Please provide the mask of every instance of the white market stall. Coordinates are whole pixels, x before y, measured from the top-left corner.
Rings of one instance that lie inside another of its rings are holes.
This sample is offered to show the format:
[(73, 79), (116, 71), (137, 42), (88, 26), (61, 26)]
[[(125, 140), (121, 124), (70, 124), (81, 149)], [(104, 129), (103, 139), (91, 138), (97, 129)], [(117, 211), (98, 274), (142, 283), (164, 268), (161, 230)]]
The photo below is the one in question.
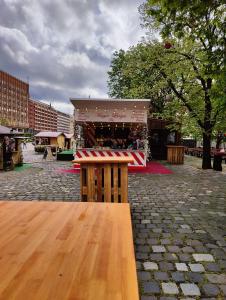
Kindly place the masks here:
[(148, 154), (148, 145), (147, 136), (148, 132), (147, 125), (147, 117), (149, 109), (150, 100), (146, 99), (108, 99), (70, 98), (71, 101), (75, 108), (74, 113), (76, 126), (75, 135), (77, 142), (77, 146), (75, 150), (75, 158), (90, 157), (123, 156), (125, 157), (132, 156), (135, 162), (129, 165), (131, 166), (142, 167), (146, 165)]

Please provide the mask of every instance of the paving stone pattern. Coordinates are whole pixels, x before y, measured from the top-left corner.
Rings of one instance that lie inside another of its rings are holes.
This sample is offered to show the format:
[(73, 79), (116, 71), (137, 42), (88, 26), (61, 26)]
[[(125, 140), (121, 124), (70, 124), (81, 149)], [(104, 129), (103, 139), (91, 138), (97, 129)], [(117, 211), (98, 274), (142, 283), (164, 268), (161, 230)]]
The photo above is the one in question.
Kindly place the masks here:
[(0, 172), (0, 200), (38, 200), (61, 201), (80, 201), (80, 179), (78, 174), (63, 173), (59, 173), (58, 170), (63, 169), (68, 169), (72, 166), (70, 162), (47, 161), (45, 162), (37, 162), (33, 163), (33, 167), (20, 172), (15, 171), (5, 172)]
[[(151, 293), (144, 289), (144, 280), (138, 278), (141, 299), (169, 299), (226, 299), (226, 174), (210, 170), (202, 171), (185, 165), (171, 167), (175, 174), (170, 175), (130, 175), (129, 180), (130, 189), (129, 191), (132, 210), (133, 229), (137, 264), (138, 271), (144, 271), (143, 262), (156, 263), (159, 269), (147, 270), (151, 277), (146, 282), (156, 283), (160, 288), (159, 292)], [(147, 224), (142, 220), (150, 220)]]
[[(189, 166), (183, 166), (170, 166), (174, 173), (170, 175), (136, 174), (129, 175), (129, 198), (131, 205), (135, 252), (136, 256), (139, 287), (141, 300), (162, 299), (226, 299), (226, 184), (226, 173), (199, 170)], [(39, 162), (34, 160), (33, 167), (21, 172), (0, 172), (0, 200), (38, 200), (61, 201), (80, 201), (80, 179), (78, 174), (59, 173), (58, 169), (67, 169), (71, 167), (70, 162)]]

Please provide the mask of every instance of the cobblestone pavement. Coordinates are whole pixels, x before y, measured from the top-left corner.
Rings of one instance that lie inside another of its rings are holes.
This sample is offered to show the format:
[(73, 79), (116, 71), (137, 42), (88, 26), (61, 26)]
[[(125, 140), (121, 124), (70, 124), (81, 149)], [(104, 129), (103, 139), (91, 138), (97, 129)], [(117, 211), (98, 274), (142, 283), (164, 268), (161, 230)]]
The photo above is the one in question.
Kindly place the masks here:
[(142, 176), (138, 175), (130, 176), (130, 197), (132, 208), (133, 229), (141, 300), (162, 299), (226, 299), (226, 173), (198, 170), (188, 166), (177, 166), (172, 169), (176, 172), (172, 175), (162, 175)]
[(62, 174), (57, 171), (61, 168), (68, 169), (72, 166), (70, 162), (48, 161), (38, 163), (38, 162), (33, 163), (33, 167), (20, 172), (15, 171), (7, 172), (0, 172), (0, 200), (4, 199), (21, 200), (32, 200), (73, 201), (80, 201), (80, 180), (79, 175), (75, 174)]
[[(184, 299), (226, 299), (226, 173), (199, 170), (186, 165), (182, 166), (172, 167), (174, 174), (170, 175), (154, 175), (134, 174), (129, 176), (129, 196), (131, 207), (139, 285), (141, 300), (148, 300), (159, 299), (163, 300)], [(62, 174), (55, 171), (60, 168), (70, 168), (70, 162), (52, 162), (46, 162), (34, 163), (32, 168), (19, 172), (0, 172), (0, 199), (71, 201), (79, 201), (80, 183), (78, 174)]]
[(42, 161), (43, 153), (42, 154), (36, 153), (35, 153), (34, 149), (34, 145), (31, 144), (33, 143), (27, 143), (25, 148), (24, 146), (23, 149), (23, 160), (25, 163), (29, 163), (40, 162)]

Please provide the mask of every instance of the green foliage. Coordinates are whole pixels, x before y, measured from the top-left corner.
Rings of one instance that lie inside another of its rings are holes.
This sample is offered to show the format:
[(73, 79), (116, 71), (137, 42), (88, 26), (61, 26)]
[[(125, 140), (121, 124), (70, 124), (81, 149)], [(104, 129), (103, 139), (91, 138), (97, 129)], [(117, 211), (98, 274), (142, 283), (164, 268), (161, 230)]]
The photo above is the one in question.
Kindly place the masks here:
[[(108, 82), (109, 89), (110, 91), (109, 95), (112, 97), (123, 98), (126, 93), (126, 90), (129, 89), (130, 84), (129, 79), (126, 78), (123, 73), (123, 69), (125, 68), (125, 51), (121, 49), (120, 51), (116, 51), (113, 55), (113, 57), (111, 65), (111, 71), (108, 72), (110, 78)], [(114, 77), (114, 80), (110, 79)]]
[(226, 5), (224, 0), (147, 0), (140, 8), (144, 26), (152, 32), (157, 31), (165, 42), (149, 41), (144, 41), (131, 48), (126, 52), (122, 50), (115, 53), (109, 73), (109, 86), (110, 96), (137, 98), (150, 98), (155, 112), (160, 113), (164, 117), (175, 121), (182, 129), (185, 134), (203, 135), (204, 154), (203, 156), (206, 161), (203, 165), (204, 168), (211, 168), (210, 145), (210, 140), (213, 135), (225, 130), (226, 124), (226, 17)]
[[(222, 90), (217, 87), (215, 82), (211, 84), (212, 89), (209, 94), (205, 89), (208, 78), (203, 70), (203, 66), (207, 59), (204, 53), (199, 51), (200, 43), (188, 41), (183, 46), (174, 40), (172, 41), (173, 47), (169, 49), (165, 49), (162, 43), (155, 41), (139, 43), (138, 45), (131, 47), (128, 51), (123, 53), (123, 64), (122, 57), (115, 53), (112, 63), (115, 69), (111, 68), (109, 72), (109, 88), (111, 96), (126, 98), (150, 98), (154, 111), (160, 114), (165, 118), (175, 121), (175, 124), (186, 124), (183, 118), (187, 119), (189, 117), (195, 120), (202, 130), (206, 130), (204, 122), (206, 114), (205, 107), (205, 95), (211, 96), (212, 106), (213, 106), (209, 115), (209, 120), (213, 128), (216, 122), (216, 114), (222, 111), (222, 107), (225, 102), (223, 97)], [(120, 80), (119, 82), (117, 72), (120, 72)]]
[[(208, 58), (209, 62), (214, 62), (213, 68), (217, 70), (219, 66), (223, 64), (222, 54), (225, 48), (225, 40), (226, 22), (225, 18), (226, 4), (224, 0), (176, 0), (147, 0), (140, 8), (140, 12), (142, 16), (144, 25), (152, 30), (156, 29), (161, 34), (162, 38), (175, 38), (180, 41), (188, 38), (193, 41), (197, 41), (201, 43), (201, 50), (207, 51), (209, 56)], [(218, 61), (216, 61), (216, 57), (219, 57)]]
[(164, 80), (162, 80), (162, 76), (154, 63), (157, 54), (162, 47), (158, 42), (150, 42), (149, 44), (145, 43), (141, 43), (131, 48), (126, 52), (121, 50), (119, 52), (115, 52), (112, 61), (110, 70), (108, 73), (109, 77), (108, 84), (110, 97), (125, 98), (135, 98), (142, 99), (146, 98), (151, 100), (154, 112), (162, 112), (164, 108), (164, 103), (166, 95), (169, 94), (169, 88), (165, 84)]
[(9, 124), (9, 123), (8, 119), (4, 118), (0, 118), (0, 125), (4, 126), (8, 126)]
[[(226, 95), (226, 17), (226, 4), (224, 0), (182, 0), (147, 0), (144, 4), (140, 6), (140, 10), (143, 20), (143, 25), (151, 30), (158, 30), (164, 40), (172, 39), (182, 46), (183, 50), (183, 54), (193, 63), (193, 68), (196, 73), (196, 78), (201, 82), (204, 93), (211, 98), (211, 104), (208, 109), (209, 111), (214, 108), (218, 115), (220, 110), (225, 109)], [(207, 104), (208, 99), (205, 97), (205, 104)], [(210, 120), (210, 115), (205, 117)], [(204, 111), (205, 115), (208, 112)], [(191, 52), (189, 51), (190, 46)]]
[[(35, 145), (34, 149), (35, 151), (35, 152), (39, 153), (43, 153), (45, 151), (46, 147), (46, 145)], [(56, 152), (57, 151), (57, 147), (53, 145), (50, 146), (52, 152)]]
[(188, 123), (186, 119), (191, 118), (193, 123), (196, 122), (197, 132), (201, 132), (211, 136), (215, 127), (225, 126), (226, 96), (225, 46), (226, 42), (225, 31), (225, 5), (223, 1), (205, 1), (205, 5), (201, 0), (194, 1), (164, 0), (160, 1), (148, 0), (140, 8), (145, 26), (152, 30), (157, 29), (171, 47), (164, 47), (164, 43), (153, 41), (144, 41), (126, 51), (121, 50), (115, 53), (112, 61), (108, 84), (110, 96), (124, 98), (150, 98), (155, 112), (163, 114), (163, 116), (181, 123), (182, 125)]
[(34, 148), (35, 152), (39, 153), (43, 153), (45, 150), (46, 146), (44, 145), (36, 145)]

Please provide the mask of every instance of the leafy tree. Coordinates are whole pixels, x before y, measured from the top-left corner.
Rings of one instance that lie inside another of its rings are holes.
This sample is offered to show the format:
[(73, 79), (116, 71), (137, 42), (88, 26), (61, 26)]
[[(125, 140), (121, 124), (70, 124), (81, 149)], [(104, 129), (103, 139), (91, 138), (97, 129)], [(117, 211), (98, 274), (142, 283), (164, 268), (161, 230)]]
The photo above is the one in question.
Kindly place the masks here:
[[(211, 168), (211, 162), (210, 152), (211, 146), (211, 137), (216, 126), (220, 126), (225, 122), (224, 118), (226, 105), (222, 89), (224, 80), (220, 81), (217, 74), (211, 78), (205, 74), (208, 61), (208, 55), (200, 49), (201, 45), (198, 41), (186, 40), (183, 44), (175, 40), (168, 43), (171, 47), (167, 47), (159, 42), (143, 42), (125, 52), (123, 58), (123, 65), (120, 58), (120, 77), (120, 83), (118, 77), (112, 69), (109, 72), (109, 83), (110, 95), (117, 96), (117, 90), (113, 88), (117, 86), (121, 93), (120, 97), (139, 98), (150, 98), (155, 111), (162, 113), (163, 116), (169, 119), (174, 119), (175, 124), (181, 124), (183, 129), (187, 127), (183, 124), (189, 123), (196, 124), (198, 133), (202, 133), (203, 137), (204, 151), (203, 168)], [(115, 54), (112, 64), (117, 65), (119, 57)], [(188, 118), (192, 119), (188, 123)]]
[[(143, 18), (144, 25), (152, 31), (157, 30), (166, 41), (163, 48), (160, 43), (143, 42), (123, 53), (122, 61), (118, 64), (119, 57), (116, 53), (111, 66), (118, 65), (119, 70), (111, 68), (109, 75), (110, 96), (114, 96), (114, 87), (111, 83), (115, 81), (118, 85), (118, 90), (122, 91), (120, 97), (140, 97), (151, 98), (153, 106), (158, 110), (167, 114), (174, 112), (174, 117), (189, 116), (197, 125), (203, 137), (203, 162), (202, 167), (206, 169), (211, 168), (211, 139), (218, 126), (223, 127), (225, 123), (226, 97), (226, 57), (225, 53), (226, 47), (226, 24), (225, 20), (226, 6), (223, 0), (192, 1), (168, 0), (148, 0), (139, 8)], [(167, 104), (166, 96), (170, 89), (171, 96), (171, 104)], [(120, 71), (121, 78), (119, 83), (115, 70)], [(178, 113), (173, 109), (173, 105), (178, 108)]]
[(122, 98), (126, 92), (127, 88), (128, 90), (130, 85), (129, 81), (123, 73), (123, 70), (125, 66), (125, 51), (121, 49), (122, 50), (117, 51), (113, 54), (113, 58), (111, 64), (111, 71), (109, 72), (109, 76), (114, 77), (114, 80), (109, 80), (108, 82), (109, 88), (111, 92), (110, 93), (111, 97), (113, 97)]
[(122, 50), (114, 53), (110, 68), (108, 72), (109, 78), (108, 82), (109, 94), (110, 97), (125, 98), (136, 98), (145, 99), (143, 98), (151, 99), (152, 111), (159, 113), (163, 112), (165, 103), (165, 99), (170, 92), (170, 89), (165, 84), (165, 80), (162, 81), (162, 76), (153, 63), (159, 50), (159, 46), (157, 42), (150, 43), (150, 46), (143, 42), (131, 48), (126, 52)]
[(9, 125), (9, 123), (8, 119), (4, 118), (0, 118), (0, 125), (7, 126)]
[[(173, 38), (183, 46), (192, 45), (196, 45), (196, 51), (188, 52), (183, 51), (180, 53), (176, 50), (177, 54), (183, 57), (191, 64), (197, 80), (200, 84), (200, 93), (201, 97), (197, 103), (202, 112), (202, 119), (197, 114), (197, 124), (202, 129), (203, 137), (203, 169), (211, 168), (211, 164), (210, 149), (212, 133), (218, 117), (225, 105), (225, 74), (226, 69), (225, 65), (226, 35), (226, 23), (225, 19), (226, 13), (226, 5), (224, 0), (186, 0), (182, 1), (178, 0), (147, 0), (140, 8), (144, 23), (144, 25), (152, 30), (159, 30), (163, 39)], [(187, 102), (182, 92), (178, 91), (170, 78), (168, 82), (176, 96), (182, 101), (192, 115), (195, 107)], [(224, 99), (222, 99), (218, 88), (224, 90)], [(186, 84), (190, 81), (187, 77), (184, 82)], [(223, 81), (223, 85), (218, 84)]]

